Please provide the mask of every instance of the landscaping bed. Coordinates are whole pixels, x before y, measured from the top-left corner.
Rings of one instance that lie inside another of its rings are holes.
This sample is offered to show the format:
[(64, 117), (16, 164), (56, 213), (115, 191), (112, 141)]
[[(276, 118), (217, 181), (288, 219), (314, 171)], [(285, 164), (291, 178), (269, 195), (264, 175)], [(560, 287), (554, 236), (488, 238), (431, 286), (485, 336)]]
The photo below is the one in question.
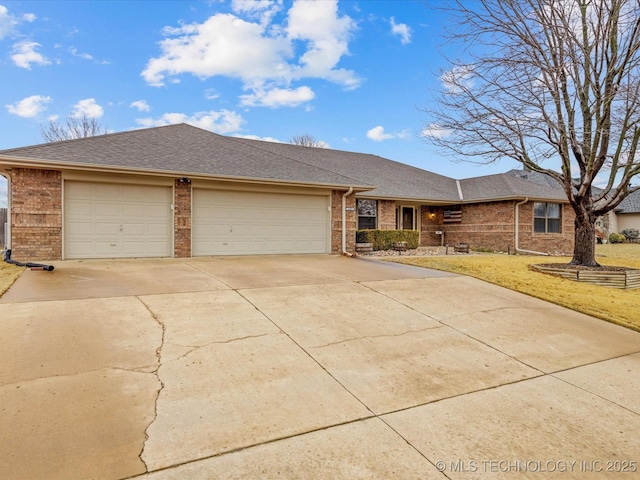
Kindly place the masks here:
[(597, 267), (577, 266), (569, 264), (564, 264), (552, 263), (550, 264), (533, 264), (529, 266), (531, 270), (543, 273), (559, 276), (570, 280), (614, 288), (629, 289), (640, 288), (640, 270), (617, 266), (603, 266)]

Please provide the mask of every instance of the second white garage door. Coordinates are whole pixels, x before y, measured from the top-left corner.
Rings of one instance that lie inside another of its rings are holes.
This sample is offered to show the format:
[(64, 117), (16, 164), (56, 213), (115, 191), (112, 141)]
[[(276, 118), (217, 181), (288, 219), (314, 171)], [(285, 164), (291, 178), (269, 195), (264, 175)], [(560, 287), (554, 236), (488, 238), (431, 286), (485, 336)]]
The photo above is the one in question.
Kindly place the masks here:
[(194, 256), (306, 253), (328, 253), (329, 197), (325, 195), (282, 194), (274, 193), (228, 191), (201, 189), (193, 189), (192, 243)]

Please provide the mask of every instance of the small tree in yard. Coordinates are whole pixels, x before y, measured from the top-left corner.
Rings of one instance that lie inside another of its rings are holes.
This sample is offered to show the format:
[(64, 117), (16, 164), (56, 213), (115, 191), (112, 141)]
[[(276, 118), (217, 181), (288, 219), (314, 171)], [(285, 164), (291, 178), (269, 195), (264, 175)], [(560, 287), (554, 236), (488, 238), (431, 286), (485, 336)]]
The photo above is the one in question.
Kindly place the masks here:
[(102, 127), (95, 117), (88, 117), (86, 114), (80, 116), (68, 115), (65, 124), (61, 124), (55, 121), (50, 121), (46, 127), (41, 125), (41, 135), (46, 142), (53, 142), (90, 137), (107, 133), (107, 129)]
[[(472, 2), (460, 0), (442, 8), (452, 15), (450, 41), (463, 47), (464, 61), (450, 61), (449, 69), (440, 76), (444, 89), (434, 107), (425, 109), (432, 119), (423, 132), (426, 139), (457, 156), (471, 156), (483, 163), (490, 163), (506, 157), (520, 161), (526, 168), (549, 175), (561, 184), (575, 214), (575, 247), (571, 265), (595, 266), (595, 223), (597, 218), (612, 210), (628, 195), (640, 187), (631, 187), (632, 178), (640, 173), (640, 161), (637, 156), (640, 137), (640, 3), (636, 0), (480, 0)], [(592, 188), (597, 179), (601, 189), (595, 194)]]

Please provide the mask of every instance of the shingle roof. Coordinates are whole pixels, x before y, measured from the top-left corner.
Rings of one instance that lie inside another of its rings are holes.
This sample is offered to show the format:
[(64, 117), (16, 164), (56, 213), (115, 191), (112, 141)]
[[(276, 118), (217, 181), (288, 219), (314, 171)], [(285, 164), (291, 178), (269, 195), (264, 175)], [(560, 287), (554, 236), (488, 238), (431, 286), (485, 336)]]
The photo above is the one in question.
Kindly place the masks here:
[(615, 210), (616, 213), (628, 214), (633, 213), (640, 213), (640, 190), (637, 190), (626, 197), (618, 206)]
[(302, 147), (294, 145), (243, 139), (234, 139), (263, 150), (294, 158), (309, 165), (341, 173), (349, 177), (358, 179), (363, 183), (376, 186), (376, 188), (361, 195), (379, 198), (407, 199), (441, 201), (449, 201), (458, 199), (456, 183), (454, 179), (374, 155), (318, 148)]
[(563, 190), (558, 188), (554, 188), (545, 183), (539, 183), (526, 179), (521, 178), (508, 173), (505, 173), (459, 180), (465, 201), (482, 201), (493, 200), (501, 198), (511, 198), (528, 197), (532, 199), (545, 199), (563, 201), (567, 200)]
[(506, 174), (472, 178), (460, 181), (374, 155), (222, 136), (193, 126), (178, 124), (18, 148), (0, 151), (0, 162), (9, 163), (17, 159), (27, 163), (84, 168), (100, 168), (207, 178), (230, 178), (347, 187), (356, 186), (363, 196), (371, 197), (445, 203), (461, 203), (460, 190), (465, 202), (528, 197), (534, 198), (563, 199), (562, 193), (547, 186)]
[(115, 167), (158, 172), (171, 172), (181, 175), (200, 175), (315, 183), (335, 185), (362, 185), (361, 181), (337, 172), (306, 164), (287, 157), (254, 148), (230, 138), (184, 124), (175, 125), (117, 133), (0, 151), (0, 155), (86, 166)]

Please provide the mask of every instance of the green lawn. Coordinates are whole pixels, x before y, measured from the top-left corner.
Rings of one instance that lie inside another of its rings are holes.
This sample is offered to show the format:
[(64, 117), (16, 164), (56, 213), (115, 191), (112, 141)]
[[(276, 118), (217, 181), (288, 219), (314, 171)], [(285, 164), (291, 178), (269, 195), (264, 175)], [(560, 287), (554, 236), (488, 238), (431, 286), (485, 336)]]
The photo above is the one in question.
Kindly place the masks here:
[[(640, 289), (624, 290), (576, 282), (529, 270), (528, 265), (538, 263), (567, 263), (571, 259), (566, 257), (549, 257), (495, 254), (481, 254), (422, 257), (392, 258), (392, 261), (467, 275), (545, 300), (618, 324), (640, 331)], [(613, 265), (640, 268), (640, 244), (609, 244), (596, 246), (597, 261), (604, 265)]]

